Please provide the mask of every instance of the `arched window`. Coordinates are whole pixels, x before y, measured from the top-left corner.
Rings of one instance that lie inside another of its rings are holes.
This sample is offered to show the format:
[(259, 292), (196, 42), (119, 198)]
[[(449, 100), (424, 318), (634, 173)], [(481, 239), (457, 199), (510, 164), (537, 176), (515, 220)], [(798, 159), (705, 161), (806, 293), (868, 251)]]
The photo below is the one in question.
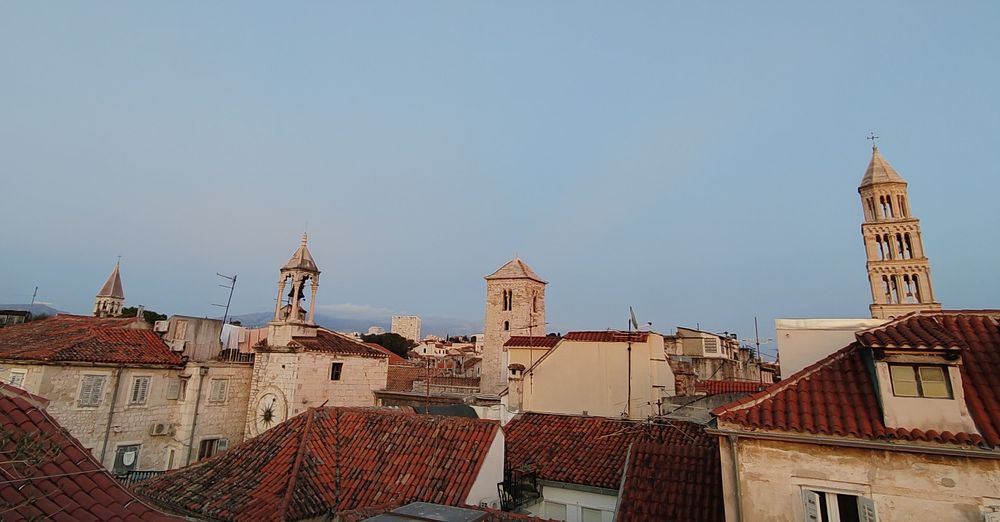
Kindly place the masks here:
[(508, 311), (512, 309), (512, 290), (503, 290), (503, 301), (502, 310)]
[(503, 330), (505, 331), (509, 331), (510, 329), (510, 325), (509, 321), (504, 321), (503, 326)]
[(898, 277), (894, 275), (890, 277), (891, 297), (891, 303), (896, 304), (900, 303), (900, 291)]
[(894, 214), (892, 198), (891, 196), (886, 196), (886, 202), (888, 210), (888, 212), (887, 217), (891, 218), (894, 217)]
[(906, 249), (904, 248), (903, 239), (901, 234), (897, 233), (895, 237), (896, 241), (896, 247), (899, 254), (900, 259), (908, 259), (906, 253)]
[(867, 199), (868, 210), (869, 212), (869, 219), (873, 221), (877, 219), (876, 209), (874, 201), (874, 198), (871, 197)]
[(905, 259), (913, 259), (913, 254), (912, 245), (910, 235), (909, 233), (905, 233), (903, 237), (906, 256)]
[(884, 300), (885, 303), (891, 303), (891, 289), (888, 277), (886, 276), (882, 276), (882, 281)]
[(898, 207), (899, 213), (901, 217), (907, 217), (908, 213), (905, 202), (905, 197), (901, 195), (898, 198)]
[(887, 234), (879, 235), (880, 247), (885, 253), (885, 259), (893, 259), (893, 253), (889, 239), (889, 235)]
[(886, 254), (883, 247), (880, 234), (876, 234), (875, 239), (876, 244), (877, 243), (878, 247), (879, 259), (882, 260), (886, 259)]
[(918, 281), (919, 279), (917, 273), (912, 276), (913, 291), (914, 297), (917, 303), (923, 302), (921, 296), (920, 289)]

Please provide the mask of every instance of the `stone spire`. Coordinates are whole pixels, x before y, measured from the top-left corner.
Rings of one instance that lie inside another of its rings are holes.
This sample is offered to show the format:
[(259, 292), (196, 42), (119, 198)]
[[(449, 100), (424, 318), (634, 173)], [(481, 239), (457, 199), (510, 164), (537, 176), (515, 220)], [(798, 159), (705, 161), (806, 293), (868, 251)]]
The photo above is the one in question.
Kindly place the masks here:
[[(316, 337), (317, 328), (315, 324), (315, 305), (319, 282), (320, 271), (308, 248), (308, 236), (304, 232), (299, 246), (285, 265), (281, 268), (274, 317), (270, 324), (268, 343), (273, 346), (283, 346), (294, 337)], [(309, 308), (305, 309), (301, 302), (305, 297), (307, 281), (311, 293)]]
[(480, 390), (484, 393), (499, 393), (507, 386), (508, 360), (504, 345), (512, 336), (536, 336), (545, 335), (545, 309), (544, 296), (546, 283), (519, 257), (515, 257), (486, 277), (486, 300), (484, 326), (484, 341)]
[(120, 273), (120, 261), (118, 261), (102, 287), (95, 297), (95, 303), (93, 311), (93, 315), (99, 317), (117, 317), (121, 315), (121, 309), (124, 303), (125, 298)]
[(861, 227), (867, 255), (867, 268), (872, 295), (871, 313), (873, 318), (893, 318), (913, 311), (942, 309), (940, 303), (936, 302), (933, 290), (929, 262), (924, 251), (919, 220), (910, 213), (907, 183), (882, 156), (877, 147), (873, 144), (872, 157), (858, 190), (861, 198), (864, 212), (864, 220)]

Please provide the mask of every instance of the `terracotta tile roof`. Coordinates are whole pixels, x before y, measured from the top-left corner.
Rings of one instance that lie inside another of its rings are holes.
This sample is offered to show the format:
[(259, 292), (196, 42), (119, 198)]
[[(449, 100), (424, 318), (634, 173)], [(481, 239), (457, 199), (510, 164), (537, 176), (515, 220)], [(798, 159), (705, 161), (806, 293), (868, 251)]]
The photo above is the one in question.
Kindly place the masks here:
[(414, 381), (425, 380), (428, 375), (435, 376), (443, 376), (445, 369), (433, 368), (428, 369), (423, 365), (412, 364), (408, 365), (389, 365), (387, 372), (387, 380), (386, 391), (392, 391), (407, 392), (413, 390)]
[(417, 415), (396, 410), (369, 408), (327, 408), (311, 409), (219, 455), (138, 484), (135, 488), (138, 493), (169, 510), (193, 516), (224, 520), (297, 520), (325, 515), (329, 512), (419, 501), (456, 505), (464, 503), (499, 430), (499, 423), (479, 419)]
[(619, 489), (629, 445), (638, 442), (656, 442), (662, 444), (677, 444), (704, 447), (716, 445), (715, 438), (706, 434), (700, 425), (679, 421), (660, 421), (648, 424), (642, 422), (596, 417), (533, 413), (520, 413), (505, 426), (507, 448), (506, 459), (510, 468), (527, 468), (535, 471), (538, 479), (613, 489)]
[(696, 392), (700, 392), (709, 395), (714, 395), (732, 393), (755, 393), (763, 390), (767, 388), (770, 384), (761, 382), (747, 381), (716, 380), (698, 380), (695, 385)]
[[(388, 514), (395, 515), (390, 520), (401, 522), (408, 520), (427, 520), (427, 518), (409, 518), (405, 515), (400, 515), (395, 512), (400, 506), (393, 504), (341, 512), (337, 513), (338, 522), (363, 522), (379, 515)], [(486, 514), (475, 522), (498, 522), (521, 521), (543, 521), (547, 520), (527, 514), (520, 514), (479, 506), (456, 506), (463, 508), (482, 512)]]
[(515, 257), (493, 273), (485, 277), (486, 280), (507, 279), (531, 279), (545, 284), (545, 282), (525, 263), (519, 258)]
[[(859, 340), (759, 393), (713, 410), (720, 421), (748, 428), (876, 440), (921, 441), (960, 445), (981, 445), (993, 448), (1000, 446), (1000, 311), (962, 311), (958, 312), (926, 312), (904, 316), (879, 328), (858, 333)], [(907, 349), (957, 344), (962, 361), (960, 369), (966, 403), (979, 433), (940, 432), (927, 427), (892, 428), (884, 425), (875, 384), (867, 362), (871, 348), (885, 347), (890, 339), (892, 347)]]
[(563, 338), (570, 341), (601, 342), (626, 342), (630, 340), (633, 342), (647, 342), (648, 336), (648, 332), (628, 332), (620, 331), (609, 330), (605, 331), (584, 331), (568, 332)]
[(365, 343), (337, 333), (322, 328), (317, 331), (317, 337), (294, 337), (289, 345), (303, 348), (305, 351), (320, 352), (342, 355), (373, 358), (384, 358), (388, 356), (382, 351), (374, 349)]
[(0, 329), (0, 359), (45, 362), (81, 362), (123, 364), (150, 364), (181, 365), (181, 359), (153, 331), (126, 327), (135, 322), (134, 318), (114, 319), (66, 315), (61, 315)]
[(548, 348), (554, 347), (562, 338), (558, 336), (513, 336), (503, 345), (509, 347), (525, 347)]
[(632, 521), (666, 520), (680, 522), (721, 522), (725, 520), (720, 455), (718, 446), (700, 446), (647, 443), (637, 443), (632, 446), (628, 459), (619, 507), (615, 520), (623, 522)]
[(375, 343), (366, 342), (364, 344), (388, 356), (390, 365), (408, 364), (408, 360), (404, 358), (382, 346)]
[(4, 384), (0, 384), (0, 461), (0, 473), (4, 477), (0, 484), (0, 517), (5, 521), (38, 520), (73, 521), (118, 520), (122, 521), (179, 520), (159, 513), (140, 501), (107, 472), (76, 439), (69, 435), (43, 408), (43, 403), (35, 402), (31, 394)]

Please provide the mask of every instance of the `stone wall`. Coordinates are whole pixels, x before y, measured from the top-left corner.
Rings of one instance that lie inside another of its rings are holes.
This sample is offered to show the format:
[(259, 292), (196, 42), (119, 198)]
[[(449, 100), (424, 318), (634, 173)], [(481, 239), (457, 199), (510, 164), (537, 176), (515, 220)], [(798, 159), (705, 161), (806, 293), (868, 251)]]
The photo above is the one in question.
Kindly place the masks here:
[[(511, 336), (545, 335), (545, 285), (530, 279), (499, 279), (487, 281), (487, 286), (484, 328), (484, 343), (482, 356), (481, 389), (484, 393), (499, 393), (507, 384), (507, 357), (503, 346)], [(513, 296), (511, 310), (503, 310), (503, 290), (512, 290)], [(503, 328), (505, 323), (509, 325), (508, 329)]]

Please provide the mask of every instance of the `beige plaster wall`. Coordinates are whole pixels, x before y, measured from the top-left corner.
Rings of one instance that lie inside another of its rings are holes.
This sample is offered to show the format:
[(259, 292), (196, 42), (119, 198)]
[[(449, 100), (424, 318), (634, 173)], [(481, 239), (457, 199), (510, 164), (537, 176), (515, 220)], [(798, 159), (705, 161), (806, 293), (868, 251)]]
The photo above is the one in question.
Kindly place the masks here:
[[(803, 488), (855, 494), (874, 499), (879, 522), (911, 522), (920, 520), (981, 522), (985, 510), (1000, 496), (1000, 460), (922, 454), (740, 438), (738, 444), (739, 480), (741, 489), (744, 521), (800, 521), (805, 518), (801, 493)], [(722, 464), (727, 520), (736, 521), (736, 492), (729, 442), (722, 439)]]
[(787, 377), (833, 353), (855, 341), (855, 332), (879, 326), (887, 321), (882, 319), (775, 319), (777, 349), (780, 359), (782, 376)]

